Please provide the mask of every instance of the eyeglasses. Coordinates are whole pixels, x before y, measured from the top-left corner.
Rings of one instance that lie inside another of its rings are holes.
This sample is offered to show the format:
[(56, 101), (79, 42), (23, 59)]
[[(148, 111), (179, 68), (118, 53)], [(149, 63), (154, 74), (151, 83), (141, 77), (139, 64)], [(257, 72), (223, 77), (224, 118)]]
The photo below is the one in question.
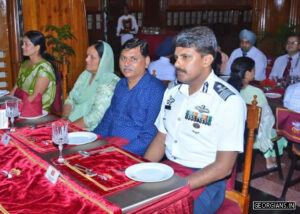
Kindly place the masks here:
[(290, 42), (292, 41), (288, 41), (287, 40), (286, 45), (296, 45), (300, 43), (296, 41), (294, 41)]

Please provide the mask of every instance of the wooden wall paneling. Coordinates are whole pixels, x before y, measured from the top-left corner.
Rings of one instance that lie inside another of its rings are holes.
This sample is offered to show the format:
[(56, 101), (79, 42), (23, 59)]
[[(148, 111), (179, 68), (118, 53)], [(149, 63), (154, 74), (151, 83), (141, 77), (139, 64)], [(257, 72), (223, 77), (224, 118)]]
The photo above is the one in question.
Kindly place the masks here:
[(67, 6), (65, 9), (66, 12), (70, 13), (69, 20), (70, 18), (69, 23), (71, 23), (72, 28), (72, 32), (73, 32), (76, 38), (76, 40), (72, 40), (71, 45), (74, 48), (76, 56), (71, 58), (71, 70), (69, 71), (68, 80), (69, 82), (71, 79), (72, 87), (75, 82), (80, 74), (85, 68), (85, 64), (86, 52), (88, 45), (88, 36), (87, 31), (86, 20), (85, 7), (84, 0), (68, 0), (72, 2), (71, 3), (68, 8)]
[(101, 0), (85, 0), (86, 10), (86, 11), (91, 12), (98, 12), (103, 10), (103, 1)]
[(104, 1), (102, 0), (85, 0), (86, 10), (86, 14), (88, 33), (88, 39), (89, 43), (93, 43), (98, 40), (104, 40), (104, 26), (103, 7)]
[[(139, 11), (143, 11), (144, 6), (144, 2), (146, 3), (148, 2), (147, 1), (146, 1), (142, 0), (130, 0), (126, 2), (130, 2), (128, 4), (131, 10), (131, 11), (135, 11), (135, 12)], [(151, 3), (152, 1), (153, 0), (149, 1), (148, 1), (149, 2)]]
[(144, 15), (143, 26), (144, 27), (156, 27), (161, 25), (161, 16), (162, 16), (160, 8), (160, 0), (152, 0), (150, 1), (145, 1)]
[(291, 6), (291, 0), (285, 0), (281, 6), (277, 5), (276, 6), (276, 1), (262, 0), (254, 0), (253, 3), (253, 8), (252, 29), (259, 34), (259, 38), (263, 38), (264, 32), (268, 31), (269, 32), (275, 32), (278, 28), (281, 25), (289, 22)]
[(8, 24), (7, 17), (8, 11), (7, 6), (7, 2), (8, 1), (4, 0), (6, 2), (1, 2), (0, 13), (0, 89), (11, 89), (12, 85), (12, 80), (11, 82), (12, 77), (11, 73), (10, 53), (9, 45)]
[(298, 0), (291, 0), (290, 13), (290, 24), (299, 25), (300, 23), (300, 1)]
[(88, 47), (87, 34), (86, 20), (85, 11), (85, 0), (70, 0), (66, 1), (54, 0), (49, 1), (45, 0), (23, 0), (23, 12), (24, 32), (31, 30), (39, 30), (44, 32), (46, 26), (51, 24), (60, 27), (66, 24), (71, 24), (71, 30), (76, 38), (77, 39), (67, 43), (72, 46), (75, 51), (75, 55), (69, 59), (71, 63), (70, 65), (68, 77), (68, 89), (70, 90), (80, 73), (84, 70), (85, 66), (85, 60), (87, 45)]
[(224, 9), (222, 10), (228, 9), (247, 8), (251, 7), (252, 0), (238, 0), (240, 1), (234, 0), (166, 0), (167, 2), (167, 9), (170, 10), (189, 10), (210, 9)]
[(7, 17), (9, 25), (8, 31), (9, 39), (8, 38), (9, 44), (9, 50), (11, 69), (11, 81), (10, 85), (14, 85), (19, 69), (21, 61), (22, 55), (21, 57), (20, 42), (20, 31), (19, 26), (20, 20), (19, 22), (18, 4), (17, 0), (7, 0), (7, 8), (8, 12)]

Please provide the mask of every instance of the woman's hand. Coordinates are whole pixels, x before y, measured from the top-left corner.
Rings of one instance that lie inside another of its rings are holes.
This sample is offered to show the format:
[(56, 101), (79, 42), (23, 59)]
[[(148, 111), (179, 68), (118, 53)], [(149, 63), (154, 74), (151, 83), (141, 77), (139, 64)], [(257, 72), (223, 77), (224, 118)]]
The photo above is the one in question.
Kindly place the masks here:
[(69, 115), (71, 111), (72, 107), (72, 105), (70, 104), (65, 104), (63, 107), (62, 118), (68, 118)]
[(38, 77), (36, 81), (36, 82), (33, 93), (32, 95), (28, 96), (28, 101), (31, 102), (32, 102), (39, 93), (42, 95), (44, 94), (44, 93), (47, 89), (50, 82), (49, 78), (47, 77)]

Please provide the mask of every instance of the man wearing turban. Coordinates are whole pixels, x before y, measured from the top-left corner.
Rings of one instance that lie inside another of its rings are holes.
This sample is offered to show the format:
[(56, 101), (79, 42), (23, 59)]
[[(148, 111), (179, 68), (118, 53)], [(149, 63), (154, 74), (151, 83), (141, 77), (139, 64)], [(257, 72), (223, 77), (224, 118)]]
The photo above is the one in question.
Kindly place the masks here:
[(261, 51), (254, 46), (254, 45), (256, 41), (256, 35), (251, 31), (245, 29), (241, 31), (239, 36), (240, 40), (240, 48), (235, 49), (232, 53), (227, 63), (227, 66), (224, 75), (230, 75), (231, 71), (231, 65), (233, 61), (237, 58), (242, 56), (246, 56), (254, 60), (255, 62), (255, 77), (254, 79), (258, 81), (264, 80), (266, 77), (267, 58), (266, 57)]
[(150, 73), (151, 74), (157, 78), (164, 81), (164, 80), (169, 81), (173, 81), (176, 79), (176, 75), (175, 66), (170, 62), (170, 58), (172, 57), (174, 50), (174, 48), (172, 44), (173, 36), (169, 36), (163, 40), (157, 48), (156, 51), (156, 55), (160, 57), (159, 59), (150, 63), (148, 69)]

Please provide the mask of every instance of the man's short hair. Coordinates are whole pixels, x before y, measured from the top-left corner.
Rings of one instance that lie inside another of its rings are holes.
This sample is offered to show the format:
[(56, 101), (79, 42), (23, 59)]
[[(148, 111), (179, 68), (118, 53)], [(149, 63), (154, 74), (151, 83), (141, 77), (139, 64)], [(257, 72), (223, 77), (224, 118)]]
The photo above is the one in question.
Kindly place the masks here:
[(203, 56), (206, 55), (210, 54), (214, 57), (216, 56), (217, 48), (217, 41), (215, 35), (211, 29), (207, 27), (203, 26), (199, 26), (193, 28), (181, 31), (176, 37), (174, 42), (176, 47), (193, 48)]
[(289, 34), (286, 40), (289, 40), (287, 39), (291, 37), (295, 37), (299, 40), (297, 41), (300, 42), (300, 34), (292, 33), (290, 34)]
[(132, 49), (137, 47), (140, 46), (140, 51), (143, 56), (146, 57), (149, 55), (148, 44), (146, 41), (138, 38), (133, 38), (128, 40), (123, 44), (122, 49), (122, 50), (127, 49)]

